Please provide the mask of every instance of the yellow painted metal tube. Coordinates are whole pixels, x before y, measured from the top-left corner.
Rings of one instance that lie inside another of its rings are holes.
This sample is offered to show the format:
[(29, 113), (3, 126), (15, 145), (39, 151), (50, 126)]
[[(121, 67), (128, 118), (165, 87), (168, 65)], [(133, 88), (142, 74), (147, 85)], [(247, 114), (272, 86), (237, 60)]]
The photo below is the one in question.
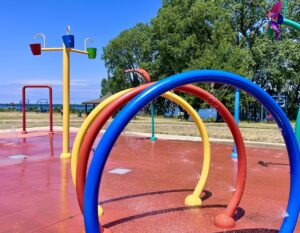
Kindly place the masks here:
[[(210, 146), (207, 132), (203, 123), (201, 119), (195, 110), (184, 100), (180, 97), (171, 92), (163, 93), (163, 97), (164, 97), (174, 102), (179, 105), (186, 110), (193, 119), (197, 126), (203, 141), (204, 153), (203, 165), (201, 175), (198, 183), (193, 193), (186, 198), (185, 203), (188, 205), (201, 205), (201, 199), (199, 198), (206, 182), (208, 176), (210, 164)], [(87, 132), (90, 126), (97, 116), (97, 115), (101, 113), (107, 105), (116, 99), (120, 96), (131, 90), (132, 89), (128, 89), (111, 96), (100, 104), (91, 112), (87, 118), (83, 123), (74, 141), (71, 161), (71, 165), (72, 177), (74, 185), (76, 186), (76, 174), (79, 152), (83, 139)]]
[(81, 145), (83, 141), (83, 139), (92, 123), (100, 112), (109, 104), (114, 100), (116, 99), (127, 92), (131, 90), (132, 89), (129, 89), (122, 91), (115, 94), (109, 97), (102, 102), (93, 109), (84, 121), (81, 126), (80, 129), (77, 134), (75, 140), (73, 144), (72, 154), (71, 161), (71, 171), (73, 183), (76, 187), (76, 173), (78, 158)]
[(174, 102), (188, 112), (188, 113), (192, 118), (196, 125), (202, 138), (204, 155), (202, 169), (201, 173), (200, 178), (194, 190), (193, 194), (189, 195), (185, 200), (185, 204), (189, 206), (192, 206), (201, 205), (202, 203), (200, 196), (204, 188), (205, 183), (206, 183), (209, 171), (211, 159), (210, 149), (210, 145), (208, 135), (205, 127), (202, 120), (201, 119), (198, 114), (192, 106), (187, 103), (184, 99), (175, 94), (171, 92), (167, 92), (162, 95), (162, 96)]
[(72, 156), (71, 155), (69, 151), (69, 131), (70, 105), (70, 56), (69, 51), (64, 45), (63, 47), (63, 135), (62, 139), (63, 149), (60, 158), (64, 159), (68, 159)]
[(41, 48), (41, 51), (63, 51), (63, 48)]
[(72, 52), (74, 52), (82, 54), (88, 54), (88, 52), (87, 51), (79, 50), (72, 48), (69, 50)]

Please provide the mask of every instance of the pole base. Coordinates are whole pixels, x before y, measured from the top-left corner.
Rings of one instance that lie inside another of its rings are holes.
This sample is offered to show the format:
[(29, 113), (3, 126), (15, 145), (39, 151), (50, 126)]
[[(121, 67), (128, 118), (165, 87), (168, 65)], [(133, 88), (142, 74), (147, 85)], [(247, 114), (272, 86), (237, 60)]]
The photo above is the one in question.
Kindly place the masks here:
[(235, 220), (231, 217), (227, 215), (224, 213), (217, 215), (214, 221), (215, 225), (218, 227), (226, 229), (233, 228), (236, 226)]
[(71, 158), (71, 154), (69, 152), (63, 153), (65, 152), (61, 153), (60, 158), (63, 159), (70, 159)]
[(21, 131), (21, 134), (27, 134), (27, 131)]
[(111, 230), (107, 228), (103, 228), (101, 225), (101, 233), (112, 233), (112, 230)]
[(99, 217), (103, 216), (104, 212), (103, 208), (101, 207), (103, 206), (98, 205), (98, 215)]
[(231, 156), (232, 159), (237, 159), (238, 158), (238, 154), (235, 152), (233, 152)]
[(152, 142), (157, 140), (157, 138), (156, 137), (152, 137), (151, 136), (150, 141), (152, 141)]
[(185, 205), (190, 206), (200, 206), (202, 204), (202, 200), (196, 195), (192, 194), (188, 196), (185, 199)]
[(50, 131), (49, 134), (52, 135), (54, 134), (54, 131)]

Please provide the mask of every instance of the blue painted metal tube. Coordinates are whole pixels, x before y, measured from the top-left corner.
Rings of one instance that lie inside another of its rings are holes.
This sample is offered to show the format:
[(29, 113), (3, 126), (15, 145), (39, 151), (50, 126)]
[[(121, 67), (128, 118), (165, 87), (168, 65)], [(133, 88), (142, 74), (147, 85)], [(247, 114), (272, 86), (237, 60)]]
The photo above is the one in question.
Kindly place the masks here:
[(291, 125), (288, 119), (283, 111), (270, 95), (257, 85), (242, 77), (228, 72), (211, 70), (197, 70), (178, 74), (162, 80), (153, 85), (145, 90), (128, 103), (109, 126), (98, 145), (89, 169), (84, 194), (84, 216), (85, 228), (87, 233), (100, 233), (97, 208), (98, 206), (98, 199), (101, 177), (105, 164), (113, 145), (122, 131), (134, 115), (144, 106), (152, 100), (167, 91), (186, 84), (198, 82), (213, 82), (231, 85), (245, 91), (260, 101), (273, 116), (282, 132), (286, 145), (290, 162), (290, 191), (287, 209), (287, 215), (284, 219), (280, 231), (281, 233), (292, 232), (297, 222), (300, 206), (300, 154), (295, 134)]
[(235, 101), (234, 116), (235, 120), (238, 125), (239, 123), (239, 113), (240, 97), (240, 92), (238, 88), (236, 88), (235, 91)]
[[(237, 125), (239, 124), (239, 114), (240, 98), (240, 91), (237, 87), (235, 90), (235, 96), (234, 113), (234, 118)], [(233, 153), (232, 153), (231, 157), (235, 159), (238, 157), (237, 154), (237, 152), (236, 145), (234, 145)]]

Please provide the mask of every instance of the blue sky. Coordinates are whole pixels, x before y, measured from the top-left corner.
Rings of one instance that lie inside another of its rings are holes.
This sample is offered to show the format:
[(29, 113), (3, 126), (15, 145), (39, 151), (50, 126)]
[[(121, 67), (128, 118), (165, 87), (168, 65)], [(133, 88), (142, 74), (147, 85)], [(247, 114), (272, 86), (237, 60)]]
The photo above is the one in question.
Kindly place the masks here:
[[(62, 43), (61, 35), (66, 34), (67, 25), (71, 25), (71, 34), (75, 34), (75, 49), (83, 49), (83, 42), (86, 37), (91, 37), (95, 43), (89, 45), (98, 48), (98, 57), (94, 60), (90, 60), (84, 55), (71, 53), (71, 103), (80, 103), (85, 100), (97, 98), (99, 96), (101, 79), (107, 76), (104, 62), (100, 59), (102, 52), (102, 48), (122, 31), (130, 28), (140, 21), (146, 23), (156, 16), (161, 4), (161, 0), (43, 0), (29, 0), (25, 1), (19, 0), (0, 0), (0, 26), (1, 30), (0, 43), (0, 103), (17, 102), (21, 99), (21, 89), (24, 84), (49, 84), (53, 86), (54, 103), (62, 103), (62, 52), (45, 52), (40, 56), (33, 56), (28, 45), (35, 42), (42, 43), (41, 37), (34, 41), (35, 33), (45, 33), (48, 47), (60, 47)], [(27, 96), (33, 104), (39, 99), (47, 98), (47, 90), (39, 90), (29, 89)]]

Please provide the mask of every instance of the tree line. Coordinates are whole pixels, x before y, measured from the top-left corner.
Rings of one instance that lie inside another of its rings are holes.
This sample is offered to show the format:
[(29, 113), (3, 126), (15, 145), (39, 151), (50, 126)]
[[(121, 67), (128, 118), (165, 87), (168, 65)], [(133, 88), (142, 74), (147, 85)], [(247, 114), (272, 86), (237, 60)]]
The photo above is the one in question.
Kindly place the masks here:
[[(273, 42), (268, 36), (266, 29), (267, 19), (266, 15), (275, 1), (251, 0), (162, 0), (162, 6), (159, 10), (157, 16), (147, 24), (139, 23), (133, 27), (122, 32), (104, 47), (102, 58), (107, 69), (107, 77), (103, 78), (101, 84), (101, 95), (103, 96), (109, 92), (113, 93), (139, 85), (141, 81), (138, 76), (133, 74), (129, 75), (124, 73), (124, 69), (141, 67), (150, 73), (152, 81), (156, 81), (177, 73), (197, 69), (215, 69), (229, 71), (246, 77), (260, 86), (271, 95), (285, 95), (287, 99), (286, 109), (288, 117), (295, 119), (300, 101), (300, 54), (299, 33), (294, 29), (282, 26), (280, 40)], [(217, 84), (196, 84), (210, 92), (218, 98), (232, 111), (234, 103), (234, 88), (215, 83)], [(300, 22), (300, 7), (299, 0), (289, 0), (287, 4), (287, 18)], [(245, 93), (241, 94), (241, 111), (246, 110), (252, 107), (259, 108), (259, 104), (251, 97)], [(207, 107), (205, 103), (189, 95), (183, 95), (194, 108)], [(165, 101), (159, 99), (156, 104), (162, 112), (165, 106)]]

